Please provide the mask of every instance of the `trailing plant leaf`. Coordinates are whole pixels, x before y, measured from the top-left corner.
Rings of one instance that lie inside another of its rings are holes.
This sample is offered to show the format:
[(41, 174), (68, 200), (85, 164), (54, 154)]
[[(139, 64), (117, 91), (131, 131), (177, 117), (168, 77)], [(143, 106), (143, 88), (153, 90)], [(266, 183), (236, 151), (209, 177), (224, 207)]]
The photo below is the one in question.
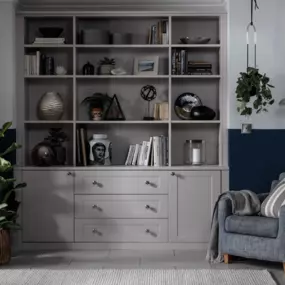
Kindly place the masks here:
[(263, 75), (259, 73), (259, 70), (255, 68), (249, 67), (246, 72), (241, 72), (240, 76), (237, 80), (236, 94), (236, 98), (239, 103), (237, 110), (242, 116), (251, 116), (253, 109), (257, 111), (255, 112), (258, 114), (263, 111), (265, 112), (269, 111), (265, 108), (268, 104), (273, 105), (275, 101), (274, 101), (271, 90), (274, 86), (270, 84), (269, 85), (270, 79), (266, 74)]
[(0, 158), (0, 172), (6, 172), (11, 170), (12, 168), (12, 166), (10, 162), (1, 157)]
[(5, 123), (4, 123), (1, 130), (0, 131), (0, 138), (2, 138), (6, 135), (5, 134), (10, 127), (12, 126), (12, 122), (7, 122)]
[(6, 150), (6, 151), (0, 154), (1, 157), (6, 155), (12, 152), (13, 152), (18, 149), (21, 148), (21, 145), (17, 144), (18, 143), (14, 143), (7, 149)]
[(6, 203), (2, 203), (1, 205), (0, 203), (0, 210), (6, 208), (8, 205)]

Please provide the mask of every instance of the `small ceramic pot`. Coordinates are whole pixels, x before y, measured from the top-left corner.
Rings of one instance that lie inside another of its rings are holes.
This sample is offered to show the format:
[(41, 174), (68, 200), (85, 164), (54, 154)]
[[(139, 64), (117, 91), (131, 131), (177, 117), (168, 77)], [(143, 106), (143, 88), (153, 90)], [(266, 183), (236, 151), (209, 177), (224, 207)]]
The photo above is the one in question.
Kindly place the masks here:
[(87, 62), (83, 67), (83, 75), (94, 75), (94, 66), (89, 62)]
[(103, 118), (103, 112), (102, 108), (96, 107), (92, 108), (91, 107), (90, 114), (90, 119), (94, 121), (101, 121)]
[(110, 75), (112, 70), (114, 69), (114, 66), (112, 65), (101, 65), (99, 68), (99, 74), (102, 75)]

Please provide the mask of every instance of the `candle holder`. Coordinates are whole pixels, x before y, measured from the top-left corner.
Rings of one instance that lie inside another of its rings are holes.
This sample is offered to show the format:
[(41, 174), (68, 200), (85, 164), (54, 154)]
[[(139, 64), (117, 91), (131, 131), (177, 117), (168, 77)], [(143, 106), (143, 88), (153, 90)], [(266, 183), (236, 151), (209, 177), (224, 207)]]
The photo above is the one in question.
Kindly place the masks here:
[(205, 141), (203, 140), (187, 140), (184, 145), (184, 163), (187, 165), (196, 165), (196, 166), (205, 164), (206, 159), (205, 158)]

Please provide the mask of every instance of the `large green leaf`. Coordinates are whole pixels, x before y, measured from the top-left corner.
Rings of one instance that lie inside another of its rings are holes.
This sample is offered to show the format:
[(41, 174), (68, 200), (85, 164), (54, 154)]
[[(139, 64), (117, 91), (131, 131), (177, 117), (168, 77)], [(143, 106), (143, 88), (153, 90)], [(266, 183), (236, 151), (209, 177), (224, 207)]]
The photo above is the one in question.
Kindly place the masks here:
[(22, 146), (16, 143), (13, 143), (11, 146), (2, 153), (1, 152), (0, 156), (4, 156), (12, 152), (13, 152), (18, 149), (22, 147)]
[(23, 188), (27, 187), (27, 183), (20, 183), (15, 186), (14, 186), (13, 190), (14, 188), (14, 190)]
[(8, 205), (6, 203), (2, 203), (1, 205), (0, 203), (0, 210), (6, 208)]
[(0, 131), (0, 139), (2, 137), (3, 138), (4, 137), (7, 130), (12, 126), (12, 122), (6, 122), (2, 127), (2, 129)]
[(10, 162), (1, 157), (0, 158), (0, 172), (5, 172), (11, 170), (12, 166)]

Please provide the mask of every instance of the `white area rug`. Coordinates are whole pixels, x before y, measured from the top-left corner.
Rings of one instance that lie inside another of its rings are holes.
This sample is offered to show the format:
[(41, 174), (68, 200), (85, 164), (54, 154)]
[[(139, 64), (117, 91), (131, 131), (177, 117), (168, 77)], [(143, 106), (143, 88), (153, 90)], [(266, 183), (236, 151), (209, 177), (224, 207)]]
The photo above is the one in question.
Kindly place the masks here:
[(72, 270), (51, 270), (33, 269), (29, 270), (9, 269), (0, 270), (0, 284), (3, 285), (191, 285), (276, 285), (268, 271), (248, 270)]

